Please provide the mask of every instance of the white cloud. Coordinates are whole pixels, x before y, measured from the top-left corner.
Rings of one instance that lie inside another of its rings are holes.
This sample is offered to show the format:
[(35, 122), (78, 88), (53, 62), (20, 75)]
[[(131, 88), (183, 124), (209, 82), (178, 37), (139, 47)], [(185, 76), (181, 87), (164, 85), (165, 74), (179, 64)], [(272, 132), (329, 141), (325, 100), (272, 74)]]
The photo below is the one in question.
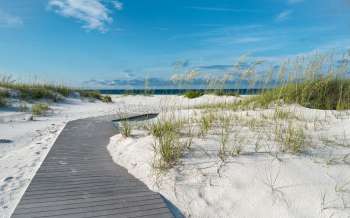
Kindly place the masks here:
[(0, 9), (0, 27), (12, 27), (22, 25), (23, 23), (22, 19), (20, 17), (12, 15)]
[(291, 4), (295, 4), (300, 3), (305, 1), (303, 0), (288, 0), (288, 3)]
[(275, 21), (277, 22), (281, 22), (286, 20), (290, 18), (290, 17), (293, 12), (292, 10), (286, 10), (284, 11), (283, 11), (276, 16)]
[(120, 10), (124, 9), (123, 8), (123, 3), (117, 0), (113, 1), (112, 2), (112, 3), (115, 9)]
[[(83, 28), (90, 30), (98, 30), (102, 32), (107, 31), (107, 25), (113, 22), (113, 18), (111, 16), (111, 10), (108, 9), (106, 4), (101, 0), (49, 0), (49, 8), (53, 10), (57, 13), (65, 17), (69, 17), (77, 19), (81, 22), (84, 23)], [(119, 11), (123, 7), (119, 1)], [(116, 7), (115, 2), (113, 2), (113, 6)]]

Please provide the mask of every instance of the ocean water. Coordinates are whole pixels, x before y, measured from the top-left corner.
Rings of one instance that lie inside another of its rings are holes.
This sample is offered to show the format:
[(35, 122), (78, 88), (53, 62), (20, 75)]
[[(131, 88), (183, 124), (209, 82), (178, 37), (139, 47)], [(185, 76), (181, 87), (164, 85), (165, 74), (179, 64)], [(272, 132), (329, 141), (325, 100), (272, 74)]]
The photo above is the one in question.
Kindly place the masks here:
[[(190, 90), (194, 90), (203, 93), (212, 93), (218, 90), (204, 89), (100, 89), (102, 90), (98, 90), (103, 94), (107, 94), (126, 95), (136, 95), (140, 94), (151, 95), (180, 95)], [(241, 95), (250, 94), (256, 94), (262, 91), (262, 89), (223, 89), (225, 90), (221, 90), (225, 93), (237, 93)]]

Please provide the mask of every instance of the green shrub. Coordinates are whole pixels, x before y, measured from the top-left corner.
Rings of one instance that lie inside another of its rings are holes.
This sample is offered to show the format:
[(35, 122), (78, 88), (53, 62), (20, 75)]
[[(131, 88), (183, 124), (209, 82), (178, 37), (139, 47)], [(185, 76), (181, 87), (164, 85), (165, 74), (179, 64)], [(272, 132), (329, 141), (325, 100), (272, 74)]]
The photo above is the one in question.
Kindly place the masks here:
[(95, 99), (102, 100), (102, 95), (99, 93), (101, 92), (89, 90), (80, 90), (77, 92), (79, 92), (81, 97), (90, 98)]
[(203, 95), (203, 93), (198, 91), (188, 91), (184, 93), (184, 96), (190, 99), (197, 98)]
[(101, 101), (105, 103), (112, 103), (113, 102), (111, 96), (105, 95), (107, 96), (102, 96)]
[(37, 116), (42, 115), (49, 110), (49, 105), (44, 103), (37, 103), (39, 104), (34, 104), (32, 107), (32, 114)]
[(219, 96), (233, 96), (238, 97), (240, 96), (238, 92), (230, 91), (226, 91), (221, 89), (219, 90), (215, 90), (213, 93), (214, 95)]

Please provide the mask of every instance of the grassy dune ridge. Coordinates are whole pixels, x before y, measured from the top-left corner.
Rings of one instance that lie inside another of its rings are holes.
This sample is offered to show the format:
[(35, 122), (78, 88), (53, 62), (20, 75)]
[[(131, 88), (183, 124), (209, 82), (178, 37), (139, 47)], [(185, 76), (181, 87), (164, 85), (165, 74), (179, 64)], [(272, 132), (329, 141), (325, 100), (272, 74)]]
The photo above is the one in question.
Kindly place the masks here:
[(53, 102), (58, 102), (62, 100), (66, 97), (78, 97), (95, 99), (100, 100), (104, 102), (111, 102), (110, 96), (105, 96), (101, 95), (98, 91), (92, 90), (84, 90), (70, 87), (63, 85), (59, 85), (44, 83), (27, 83), (17, 82), (10, 79), (10, 77), (5, 77), (5, 76), (0, 79), (0, 106), (5, 106), (7, 102), (7, 98), (11, 97), (13, 98), (17, 98), (23, 101), (33, 101), (45, 99), (55, 101)]
[[(264, 152), (276, 155), (283, 153), (299, 154), (318, 146), (317, 140), (311, 139), (320, 125), (325, 129), (332, 116), (338, 117), (338, 112), (347, 116), (350, 108), (350, 78), (348, 77), (350, 70), (348, 61), (336, 62), (329, 55), (316, 55), (306, 60), (296, 60), (281, 64), (279, 68), (270, 71), (266, 71), (267, 75), (262, 76), (257, 73), (255, 67), (259, 64), (255, 64), (245, 69), (237, 69), (236, 73), (240, 73), (239, 78), (250, 81), (251, 88), (255, 88), (254, 83), (266, 84), (265, 88), (260, 86), (261, 92), (255, 95), (245, 96), (240, 96), (235, 93), (224, 93), (225, 83), (230, 77), (226, 74), (222, 78), (216, 77), (212, 81), (208, 80), (211, 89), (216, 82), (216, 92), (210, 93), (202, 93), (194, 89), (188, 91), (184, 95), (188, 102), (181, 107), (167, 107), (166, 111), (162, 111), (163, 117), (150, 124), (146, 129), (155, 138), (153, 148), (155, 156), (153, 166), (157, 169), (166, 170), (177, 165), (186, 153), (191, 153), (191, 147), (195, 141), (204, 140), (208, 137), (215, 139), (218, 145), (217, 157), (224, 162), (228, 159), (246, 153), (257, 153)], [(181, 86), (191, 84), (192, 80), (203, 75), (199, 72), (190, 71), (174, 77)], [(218, 102), (203, 101), (202, 103), (190, 106), (191, 99), (201, 97), (205, 94), (215, 94), (229, 100)], [(312, 113), (324, 111), (324, 119), (315, 117), (310, 121), (308, 109), (315, 109)], [(273, 87), (269, 86), (277, 79), (278, 83)], [(348, 55), (343, 58), (349, 60)], [(249, 140), (256, 139), (255, 143)]]

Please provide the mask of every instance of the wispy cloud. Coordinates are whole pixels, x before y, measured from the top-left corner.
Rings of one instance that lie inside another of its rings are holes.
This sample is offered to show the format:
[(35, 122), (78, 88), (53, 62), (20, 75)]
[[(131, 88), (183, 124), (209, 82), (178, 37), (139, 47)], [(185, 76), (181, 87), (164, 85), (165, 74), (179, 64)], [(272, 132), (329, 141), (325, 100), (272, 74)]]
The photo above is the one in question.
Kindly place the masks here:
[(289, 19), (293, 12), (292, 10), (286, 10), (284, 11), (283, 11), (276, 16), (275, 21), (277, 22), (281, 22)]
[(262, 12), (261, 10), (247, 9), (239, 9), (227, 8), (211, 7), (192, 6), (190, 7), (186, 7), (186, 8), (195, 10), (208, 11), (225, 12), (232, 12), (245, 13), (243, 12), (250, 13), (257, 13)]
[[(76, 19), (83, 23), (83, 28), (90, 30), (98, 30), (102, 32), (107, 32), (107, 25), (112, 23), (113, 19), (111, 16), (111, 12), (112, 12), (102, 0), (49, 0), (49, 8), (53, 10), (57, 13), (65, 17), (75, 18)], [(117, 1), (112, 1), (112, 6), (118, 10), (122, 10), (123, 6), (121, 2)]]
[(112, 2), (112, 3), (115, 9), (120, 10), (124, 9), (123, 8), (123, 3), (117, 0), (113, 1)]
[(23, 24), (23, 20), (19, 17), (6, 12), (0, 9), (0, 27), (15, 27)]

